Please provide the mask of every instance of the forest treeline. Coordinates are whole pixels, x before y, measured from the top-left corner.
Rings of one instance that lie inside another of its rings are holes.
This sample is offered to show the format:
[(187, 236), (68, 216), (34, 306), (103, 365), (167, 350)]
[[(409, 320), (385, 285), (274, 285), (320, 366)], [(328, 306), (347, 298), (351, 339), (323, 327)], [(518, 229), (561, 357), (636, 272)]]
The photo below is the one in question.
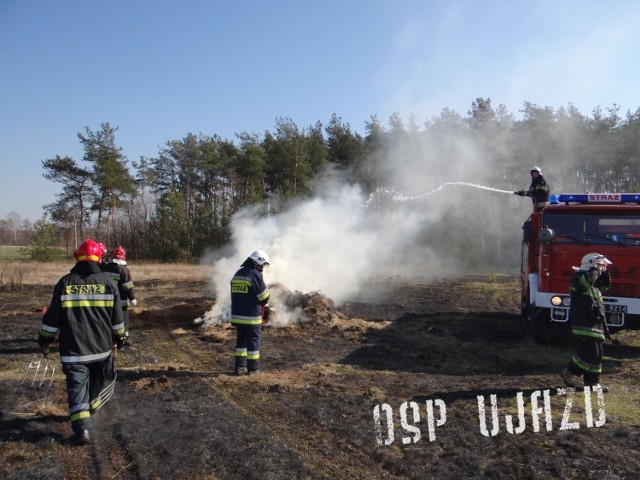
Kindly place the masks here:
[[(406, 119), (395, 113), (384, 124), (374, 115), (365, 123), (364, 134), (357, 133), (335, 113), (328, 122), (301, 128), (289, 118), (276, 119), (274, 130), (261, 134), (241, 132), (233, 141), (219, 136), (189, 133), (182, 139), (167, 141), (155, 157), (129, 161), (115, 138), (118, 128), (104, 122), (96, 132), (87, 127), (77, 136), (85, 152), (81, 160), (59, 155), (42, 161), (44, 178), (60, 184), (60, 193), (55, 201), (43, 207), (46, 215), (33, 223), (14, 217), (0, 220), (0, 243), (25, 245), (32, 254), (43, 256), (48, 248), (63, 247), (72, 252), (77, 242), (90, 236), (110, 246), (125, 245), (133, 258), (166, 261), (197, 261), (206, 249), (224, 246), (230, 239), (230, 220), (242, 207), (253, 206), (264, 215), (276, 215), (292, 201), (309, 196), (311, 183), (330, 168), (344, 183), (360, 185), (365, 195), (381, 188), (406, 189), (401, 171), (407, 166), (422, 176), (421, 165), (427, 165), (431, 174), (423, 178), (425, 190), (451, 180), (474, 181), (478, 178), (450, 178), (459, 171), (463, 157), (481, 164), (482, 179), (496, 185), (526, 188), (529, 182), (529, 166), (539, 165), (553, 176), (552, 188), (576, 191), (640, 191), (640, 111), (621, 113), (616, 105), (603, 112), (599, 107), (586, 117), (572, 105), (556, 109), (525, 102), (518, 119), (502, 105), (493, 108), (490, 98), (476, 98), (465, 116), (448, 109), (421, 123), (413, 115)], [(411, 157), (403, 164), (403, 154)]]

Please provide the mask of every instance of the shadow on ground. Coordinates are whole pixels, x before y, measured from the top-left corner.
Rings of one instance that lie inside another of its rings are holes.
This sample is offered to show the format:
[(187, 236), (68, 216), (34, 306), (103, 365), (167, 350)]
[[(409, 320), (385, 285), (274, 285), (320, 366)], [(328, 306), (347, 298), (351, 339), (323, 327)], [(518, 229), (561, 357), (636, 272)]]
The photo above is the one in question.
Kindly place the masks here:
[(549, 360), (558, 357), (565, 358), (568, 351), (565, 347), (549, 347), (535, 344), (528, 336), (526, 327), (518, 315), (498, 312), (405, 314), (384, 328), (367, 332), (365, 345), (355, 350), (344, 359), (343, 363), (357, 366), (365, 369), (449, 374), (453, 375), (492, 374), (546, 373), (557, 370), (558, 366), (550, 364)]

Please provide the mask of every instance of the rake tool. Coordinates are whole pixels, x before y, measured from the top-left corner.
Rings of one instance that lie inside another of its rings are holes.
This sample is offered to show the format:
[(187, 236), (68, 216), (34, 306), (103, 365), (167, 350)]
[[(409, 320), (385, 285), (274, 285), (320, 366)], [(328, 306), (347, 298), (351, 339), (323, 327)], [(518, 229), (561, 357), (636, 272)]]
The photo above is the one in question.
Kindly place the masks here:
[(159, 361), (157, 359), (153, 354), (149, 348), (143, 343), (139, 341), (125, 343), (118, 351), (118, 354), (122, 356), (128, 365), (138, 369), (138, 367), (151, 366)]
[(110, 400), (113, 395), (115, 388), (117, 376), (116, 372), (113, 379), (109, 385), (104, 388), (98, 395), (98, 402), (97, 406), (93, 411), (94, 413), (98, 411)]
[(28, 385), (34, 389), (38, 395), (43, 393), (46, 398), (50, 394), (55, 376), (56, 366), (56, 361), (45, 353), (43, 354), (37, 354), (33, 356), (26, 370), (25, 375), (22, 381), (22, 385)]

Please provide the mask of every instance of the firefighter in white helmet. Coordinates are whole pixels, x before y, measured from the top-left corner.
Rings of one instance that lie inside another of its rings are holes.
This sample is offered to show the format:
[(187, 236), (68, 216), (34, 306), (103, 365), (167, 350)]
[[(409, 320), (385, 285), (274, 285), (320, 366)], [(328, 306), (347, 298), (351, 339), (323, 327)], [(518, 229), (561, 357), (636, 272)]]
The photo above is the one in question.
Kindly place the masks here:
[(514, 194), (522, 196), (527, 196), (531, 197), (533, 202), (534, 212), (539, 212), (547, 206), (549, 205), (550, 195), (550, 189), (546, 181), (542, 175), (542, 171), (540, 167), (534, 166), (530, 172), (532, 180), (529, 189), (525, 191), (526, 190), (515, 191)]
[(269, 256), (263, 250), (256, 250), (246, 259), (231, 280), (231, 322), (237, 330), (234, 366), (236, 375), (255, 374), (259, 372), (260, 344), (262, 326), (266, 305), (270, 297), (270, 293), (263, 279), (263, 269), (270, 264)]
[(605, 319), (604, 307), (602, 299), (602, 293), (609, 288), (611, 281), (607, 268), (612, 262), (603, 255), (596, 253), (589, 253), (583, 257), (581, 264), (572, 278), (570, 289), (571, 298), (570, 309), (570, 319), (573, 336), (578, 345), (577, 352), (569, 361), (566, 369), (562, 371), (562, 379), (567, 386), (575, 388), (581, 376), (585, 386), (596, 387), (606, 391), (605, 387), (600, 387), (600, 378), (602, 370), (603, 344), (606, 338), (610, 338)]

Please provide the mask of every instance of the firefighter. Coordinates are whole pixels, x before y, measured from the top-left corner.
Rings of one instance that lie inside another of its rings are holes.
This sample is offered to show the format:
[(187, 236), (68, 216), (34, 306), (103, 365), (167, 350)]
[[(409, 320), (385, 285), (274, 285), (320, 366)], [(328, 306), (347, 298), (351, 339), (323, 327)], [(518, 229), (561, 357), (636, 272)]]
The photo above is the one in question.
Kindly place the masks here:
[(254, 374), (259, 373), (260, 344), (263, 319), (267, 303), (270, 297), (270, 293), (263, 279), (263, 269), (270, 264), (269, 256), (263, 250), (256, 250), (246, 259), (231, 280), (231, 322), (236, 328), (236, 342), (234, 366), (236, 375)]
[[(124, 328), (118, 288), (108, 275), (102, 272), (99, 265), (102, 253), (100, 244), (88, 238), (74, 252), (76, 263), (69, 273), (61, 278), (55, 286), (50, 304), (43, 316), (38, 342), (45, 355), (57, 334), (59, 338), (59, 354), (65, 376), (71, 426), (74, 433), (70, 439), (72, 443), (83, 444), (90, 442), (91, 417), (110, 399), (115, 387), (115, 367), (112, 355), (112, 346), (121, 343)], [(103, 388), (107, 381), (109, 386)]]
[(133, 279), (130, 271), (127, 266), (126, 257), (126, 250), (121, 246), (116, 246), (113, 250), (110, 256), (102, 266), (102, 270), (111, 276), (114, 281), (118, 286), (121, 299), (121, 305), (123, 313), (123, 320), (125, 327), (124, 341), (127, 343), (129, 339), (129, 331), (130, 325), (128, 308), (130, 304), (132, 306), (137, 306), (137, 300), (135, 296)]
[(607, 392), (605, 387), (599, 385), (602, 368), (603, 346), (605, 338), (610, 338), (605, 320), (604, 307), (601, 294), (610, 287), (610, 275), (606, 268), (613, 263), (601, 254), (595, 253), (589, 253), (583, 257), (581, 265), (573, 275), (570, 288), (571, 299), (570, 308), (570, 319), (573, 336), (578, 346), (577, 352), (570, 360), (566, 368), (562, 372), (562, 379), (567, 386), (575, 388), (580, 377), (583, 377), (584, 386), (598, 387)]
[(533, 204), (534, 212), (539, 212), (549, 205), (550, 195), (550, 189), (546, 181), (542, 175), (541, 167), (534, 166), (530, 172), (532, 180), (529, 188), (526, 192), (525, 190), (515, 191), (514, 194), (521, 196), (528, 196), (532, 198)]
[(99, 243), (100, 253), (101, 251), (100, 260), (101, 258), (100, 263), (101, 263), (106, 260), (107, 251), (107, 247), (102, 243)]

